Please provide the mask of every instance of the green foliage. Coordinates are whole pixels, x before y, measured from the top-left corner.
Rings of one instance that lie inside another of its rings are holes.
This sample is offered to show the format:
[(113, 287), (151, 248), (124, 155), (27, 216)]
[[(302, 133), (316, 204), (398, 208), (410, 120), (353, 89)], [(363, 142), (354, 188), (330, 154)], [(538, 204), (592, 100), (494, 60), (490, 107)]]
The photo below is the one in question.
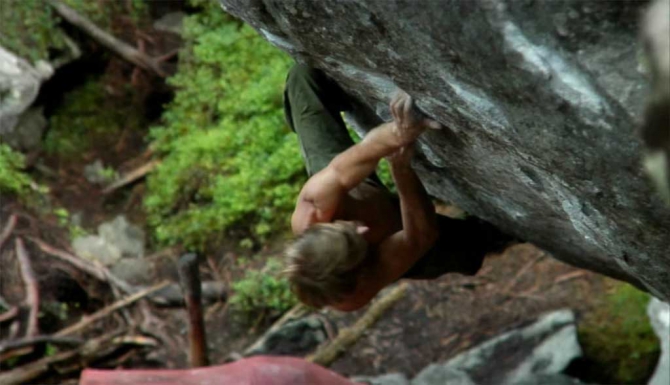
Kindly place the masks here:
[(133, 23), (137, 24), (144, 15), (146, 15), (148, 8), (145, 0), (118, 1), (102, 0), (60, 0), (87, 17), (99, 27), (110, 32), (112, 31), (112, 21), (120, 15), (127, 15), (131, 17)]
[(88, 233), (85, 229), (78, 225), (79, 224), (74, 223), (68, 210), (61, 207), (53, 210), (53, 214), (57, 217), (58, 222), (61, 227), (68, 229), (71, 239), (87, 235)]
[(607, 297), (604, 304), (594, 312), (586, 316), (579, 325), (578, 334), (585, 355), (591, 362), (590, 366), (589, 378), (581, 378), (586, 381), (596, 381), (600, 383), (634, 384), (645, 383), (655, 367), (660, 349), (658, 339), (654, 333), (646, 313), (646, 309), (650, 296), (627, 284), (618, 284)]
[(13, 150), (6, 144), (0, 142), (0, 194), (6, 193), (22, 197), (26, 197), (31, 191), (30, 187), (32, 183), (31, 178), (25, 173), (22, 170), (24, 166), (24, 158), (22, 154)]
[[(50, 51), (64, 50), (66, 44), (66, 34), (57, 26), (60, 21), (56, 13), (46, 0), (0, 0), (0, 45), (20, 56), (34, 62), (38, 60), (50, 60)], [(143, 0), (121, 1), (95, 0), (60, 0), (88, 18), (102, 28), (107, 30), (111, 29), (112, 20), (120, 15), (129, 15), (134, 23), (139, 22), (140, 18), (147, 13), (147, 5)]]
[(105, 84), (99, 80), (93, 78), (83, 85), (65, 94), (61, 105), (50, 119), (50, 128), (45, 138), (44, 144), (46, 152), (64, 157), (75, 157), (88, 150), (95, 144), (99, 145), (101, 141), (113, 144), (124, 129), (137, 130), (143, 125), (142, 108), (133, 102), (133, 90), (129, 88), (123, 90), (124, 94), (120, 97), (110, 97), (105, 89)]
[(163, 125), (152, 129), (153, 148), (163, 157), (162, 163), (150, 177), (144, 203), (157, 240), (166, 244), (182, 243), (190, 248), (202, 249), (222, 239), (231, 228), (240, 228), (260, 240), (278, 229), (285, 229), (296, 196), (303, 181), (303, 168), (296, 137), (285, 125), (282, 108), (282, 93), (284, 80), (290, 66), (289, 58), (258, 36), (254, 30), (231, 19), (213, 2), (201, 2), (202, 10), (184, 20), (184, 35), (186, 47), (180, 56), (179, 72), (168, 81), (178, 89), (175, 98), (163, 116)]
[(287, 279), (281, 275), (281, 264), (276, 258), (269, 258), (263, 270), (248, 270), (243, 278), (232, 285), (234, 293), (230, 303), (233, 308), (242, 313), (249, 319), (260, 316), (272, 318), (278, 316), (288, 310), (296, 304), (297, 300), (292, 293)]
[(51, 357), (57, 354), (59, 350), (56, 345), (50, 344), (52, 343), (47, 343), (45, 347), (45, 351), (44, 356), (47, 357)]
[(52, 9), (46, 1), (42, 0), (1, 0), (0, 13), (0, 45), (20, 56), (33, 61), (49, 58), (49, 49), (62, 49), (65, 45), (64, 34), (57, 26), (57, 20)]

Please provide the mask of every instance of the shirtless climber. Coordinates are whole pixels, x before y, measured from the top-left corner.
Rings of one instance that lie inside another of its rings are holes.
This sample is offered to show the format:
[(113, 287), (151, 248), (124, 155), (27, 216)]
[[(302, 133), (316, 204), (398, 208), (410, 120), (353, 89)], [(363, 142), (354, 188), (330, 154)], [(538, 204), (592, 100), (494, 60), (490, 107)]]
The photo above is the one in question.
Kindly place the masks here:
[[(486, 254), (503, 248), (512, 239), (488, 223), (472, 218), (461, 220), (436, 215), (432, 202), (410, 165), (415, 140), (427, 127), (438, 128), (438, 124), (419, 113), (408, 94), (400, 93), (391, 101), (390, 108), (394, 120), (370, 131), (360, 143), (354, 145), (339, 114), (351, 108), (342, 89), (319, 70), (296, 64), (288, 75), (285, 96), (285, 111), (288, 123), (298, 135), (307, 170), (310, 178), (300, 192), (291, 223), (296, 238), (286, 249), (287, 274), (293, 290), (302, 302), (315, 307), (330, 306), (343, 311), (352, 311), (364, 306), (383, 288), (401, 278), (420, 279), (433, 279), (451, 271), (472, 276), (478, 271)], [(389, 161), (398, 196), (392, 195), (377, 178), (375, 170), (380, 160), (386, 156)]]

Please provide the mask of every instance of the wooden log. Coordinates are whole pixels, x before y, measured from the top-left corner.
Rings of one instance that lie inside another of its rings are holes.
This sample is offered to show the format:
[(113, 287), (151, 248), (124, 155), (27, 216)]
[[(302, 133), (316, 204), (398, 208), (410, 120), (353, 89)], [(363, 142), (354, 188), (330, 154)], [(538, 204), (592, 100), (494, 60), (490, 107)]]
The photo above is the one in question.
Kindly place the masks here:
[(326, 367), (333, 363), (336, 359), (356, 342), (364, 333), (368, 329), (389, 309), (399, 300), (404, 296), (407, 290), (407, 283), (402, 283), (390, 289), (383, 297), (382, 297), (371, 305), (367, 310), (362, 317), (357, 320), (352, 326), (341, 330), (336, 338), (330, 342), (318, 348), (314, 354), (305, 358), (309, 361)]
[(161, 289), (169, 284), (169, 282), (165, 281), (163, 282), (138, 292), (128, 297), (118, 301), (96, 312), (89, 316), (84, 317), (77, 323), (61, 330), (53, 335), (59, 337), (63, 336), (70, 335), (83, 329), (95, 322), (108, 316), (116, 311), (125, 307)]
[(15, 243), (15, 247), (17, 258), (19, 262), (22, 277), (26, 290), (26, 294), (24, 302), (29, 309), (28, 323), (26, 329), (26, 337), (35, 337), (38, 333), (38, 318), (40, 301), (38, 281), (36, 277), (26, 249), (23, 240), (17, 237)]
[(148, 56), (139, 50), (124, 42), (103, 30), (92, 22), (87, 18), (68, 6), (57, 0), (49, 0), (49, 3), (61, 17), (71, 24), (78, 28), (102, 45), (115, 53), (124, 59), (144, 69), (151, 71), (161, 77), (166, 77), (166, 73), (161, 69), (158, 61)]

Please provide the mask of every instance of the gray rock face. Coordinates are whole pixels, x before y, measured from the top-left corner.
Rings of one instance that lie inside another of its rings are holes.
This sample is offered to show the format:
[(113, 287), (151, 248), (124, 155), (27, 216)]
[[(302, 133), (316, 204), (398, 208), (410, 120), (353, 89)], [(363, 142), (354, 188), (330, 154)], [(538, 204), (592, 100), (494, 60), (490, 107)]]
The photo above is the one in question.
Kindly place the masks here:
[[(0, 139), (18, 149), (30, 149), (31, 140), (30, 135), (24, 133), (17, 128), (21, 119), (21, 115), (29, 108), (37, 96), (42, 82), (50, 77), (54, 71), (50, 64), (43, 62), (39, 62), (34, 66), (23, 59), (14, 55), (0, 46)], [(34, 123), (34, 118), (28, 117), (28, 123)], [(26, 135), (28, 135), (28, 141), (26, 144)], [(34, 124), (27, 125), (34, 128)], [(36, 138), (39, 142), (40, 137)]]
[(526, 384), (534, 382), (535, 376), (560, 374), (571, 362), (582, 354), (577, 338), (574, 314), (568, 310), (562, 310), (544, 315), (536, 322), (522, 329), (514, 330), (494, 338), (455, 357), (444, 364), (434, 364), (421, 371), (412, 382), (412, 385), (428, 385), (457, 382), (456, 380), (440, 382), (436, 379), (446, 376), (459, 376), (459, 383), (468, 384), (467, 379), (474, 384), (511, 385), (522, 383)]
[(430, 193), (490, 222), (520, 238), (535, 243), (563, 261), (643, 286), (660, 298), (670, 301), (670, 255), (667, 241), (670, 235), (670, 211), (655, 194), (642, 173), (640, 140), (635, 134), (635, 126), (639, 125), (648, 88), (638, 38), (640, 10), (646, 3), (635, 1), (610, 2), (494, 0), (388, 1), (338, 0), (319, 2), (307, 0), (221, 0), (225, 10), (251, 24), (264, 38), (298, 59), (325, 70), (368, 110), (388, 120), (387, 106), (392, 90), (399, 86), (413, 96), (422, 110), (445, 126), (444, 130), (422, 134), (415, 168)]
[(662, 302), (654, 297), (649, 303), (647, 311), (654, 329), (661, 342), (661, 356), (654, 373), (648, 385), (667, 385), (670, 380), (670, 305)]

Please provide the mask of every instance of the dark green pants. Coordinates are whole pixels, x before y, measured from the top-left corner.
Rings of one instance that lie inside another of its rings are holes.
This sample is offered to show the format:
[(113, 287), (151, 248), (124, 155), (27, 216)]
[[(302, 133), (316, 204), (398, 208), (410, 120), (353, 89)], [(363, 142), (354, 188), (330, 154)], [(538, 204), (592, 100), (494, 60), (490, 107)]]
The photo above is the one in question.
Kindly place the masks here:
[[(297, 63), (288, 74), (284, 99), (286, 119), (290, 127), (297, 133), (307, 171), (310, 176), (326, 167), (333, 158), (354, 144), (341, 117), (341, 112), (349, 110), (351, 106), (347, 96), (339, 86), (320, 71)], [(504, 247), (512, 239), (491, 225), (474, 217), (462, 221), (438, 215), (438, 224), (440, 231), (440, 237), (433, 248), (405, 274), (404, 278), (423, 279), (433, 279), (450, 272), (473, 275), (478, 271), (486, 254)], [(376, 175), (372, 174), (367, 180), (384, 188)]]

